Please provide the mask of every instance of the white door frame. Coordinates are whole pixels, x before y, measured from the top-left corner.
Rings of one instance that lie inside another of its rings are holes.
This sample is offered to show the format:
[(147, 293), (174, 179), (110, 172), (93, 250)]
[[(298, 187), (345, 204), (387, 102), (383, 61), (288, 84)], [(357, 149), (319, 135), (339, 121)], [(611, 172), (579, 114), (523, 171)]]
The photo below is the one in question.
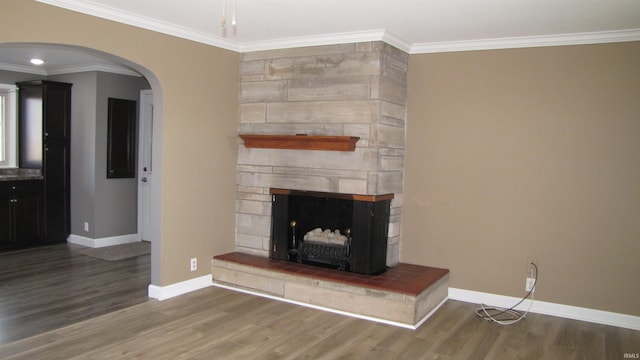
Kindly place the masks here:
[(152, 241), (153, 237), (152, 235), (151, 203), (153, 180), (153, 164), (152, 151), (153, 129), (153, 94), (152, 90), (142, 90), (140, 93), (140, 99), (138, 149), (138, 167), (137, 171), (138, 175), (138, 207), (137, 216), (138, 240)]

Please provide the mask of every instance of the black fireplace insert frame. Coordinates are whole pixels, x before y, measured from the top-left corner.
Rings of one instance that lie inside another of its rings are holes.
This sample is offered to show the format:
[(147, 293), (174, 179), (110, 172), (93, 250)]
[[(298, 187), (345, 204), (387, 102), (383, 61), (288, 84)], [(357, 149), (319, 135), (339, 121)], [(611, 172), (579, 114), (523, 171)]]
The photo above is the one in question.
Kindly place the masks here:
[[(375, 195), (363, 195), (306, 191), (272, 188), (270, 192), (272, 196), (272, 216), (270, 258), (333, 266), (342, 270), (366, 274), (377, 274), (385, 271), (390, 208), (393, 194)], [(332, 231), (338, 229), (343, 234), (350, 233), (348, 258), (339, 261), (329, 258), (324, 259), (320, 256), (299, 256), (298, 250), (303, 242), (304, 235), (315, 228), (328, 229)]]

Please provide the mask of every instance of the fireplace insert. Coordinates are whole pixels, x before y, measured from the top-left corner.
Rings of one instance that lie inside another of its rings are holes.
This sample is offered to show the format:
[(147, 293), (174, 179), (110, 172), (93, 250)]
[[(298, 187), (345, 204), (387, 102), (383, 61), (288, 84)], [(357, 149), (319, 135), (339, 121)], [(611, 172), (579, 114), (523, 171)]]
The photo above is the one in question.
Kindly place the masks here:
[(377, 274), (386, 270), (386, 256), (390, 207), (393, 194), (377, 195), (362, 195), (303, 191), (272, 188), (272, 218), (270, 258), (332, 267), (348, 271), (367, 274)]

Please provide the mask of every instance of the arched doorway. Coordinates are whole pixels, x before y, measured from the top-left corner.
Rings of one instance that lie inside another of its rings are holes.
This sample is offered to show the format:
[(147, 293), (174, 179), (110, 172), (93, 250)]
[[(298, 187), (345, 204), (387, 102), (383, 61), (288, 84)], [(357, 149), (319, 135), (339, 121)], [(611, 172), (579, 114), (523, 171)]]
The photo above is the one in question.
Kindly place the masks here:
[[(162, 103), (162, 91), (158, 79), (153, 73), (143, 66), (117, 56), (90, 48), (59, 44), (33, 43), (0, 43), (0, 67), (3, 71), (24, 74), (32, 74), (34, 78), (45, 78), (66, 73), (95, 72), (108, 73), (136, 76), (146, 79), (152, 94), (152, 106), (153, 129), (150, 133), (153, 140), (151, 149), (154, 166), (154, 175), (158, 180), (161, 175), (161, 159)], [(160, 228), (160, 181), (157, 181), (148, 193), (149, 200), (146, 204), (149, 217), (149, 230), (146, 237), (152, 244), (151, 267), (151, 283), (158, 283), (160, 271), (160, 243), (161, 239)], [(47, 58), (52, 61), (51, 67), (48, 71), (42, 68), (30, 70), (27, 66), (20, 63), (27, 54)], [(85, 230), (89, 228), (89, 223), (78, 215), (85, 211), (75, 211), (72, 208), (71, 217), (76, 229), (80, 226)], [(24, 75), (16, 75), (16, 81), (25, 80)], [(72, 185), (71, 191), (73, 196), (74, 190), (80, 191)], [(138, 202), (138, 208), (144, 204)], [(136, 178), (137, 183), (142, 179)], [(81, 169), (80, 173), (87, 173)]]

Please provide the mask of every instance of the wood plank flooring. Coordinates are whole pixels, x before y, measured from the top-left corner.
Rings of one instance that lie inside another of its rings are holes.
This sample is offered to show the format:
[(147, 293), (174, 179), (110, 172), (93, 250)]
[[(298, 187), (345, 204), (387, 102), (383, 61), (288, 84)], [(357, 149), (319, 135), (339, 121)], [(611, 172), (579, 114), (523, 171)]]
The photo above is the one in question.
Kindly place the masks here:
[(420, 328), (415, 331), (348, 317), (214, 287), (210, 287), (164, 301), (150, 301), (6, 345), (0, 346), (0, 358), (5, 359), (368, 359), (623, 359), (625, 353), (640, 353), (640, 332), (636, 331), (534, 314), (514, 325), (502, 326), (479, 319), (474, 312), (475, 305), (450, 300)]
[(67, 243), (43, 247), (0, 253), (0, 344), (6, 343), (72, 324), (133, 305), (148, 301), (147, 290), (150, 280), (150, 255), (109, 262), (76, 253), (82, 246)]
[[(448, 300), (422, 327), (415, 331), (348, 317), (214, 287), (207, 288), (164, 301), (146, 300), (146, 279), (144, 300), (135, 305), (95, 317), (83, 312), (93, 307), (87, 303), (108, 302), (102, 296), (80, 295), (76, 306), (85, 308), (62, 316), (75, 320), (57, 328), (0, 346), (0, 358), (5, 359), (368, 359), (623, 359), (625, 354), (640, 354), (640, 331), (631, 330), (535, 314), (531, 314), (524, 320), (508, 327), (480, 320), (473, 311), (477, 305)], [(29, 314), (47, 312), (52, 316), (75, 296), (70, 295), (60, 300), (64, 291), (50, 294), (36, 289), (40, 286), (39, 276), (44, 276), (43, 282), (71, 289), (75, 286), (63, 283), (82, 277), (100, 277), (101, 267), (95, 263), (87, 269), (81, 264), (93, 260), (73, 257), (73, 250), (66, 261), (52, 257), (45, 257), (24, 266), (29, 279), (19, 292), (34, 292), (34, 299), (28, 301), (48, 310), (23, 311), (19, 319), (12, 320), (11, 327), (34, 328)], [(136, 278), (137, 267), (148, 267), (148, 259), (138, 258), (139, 264), (131, 264), (111, 279), (129, 276)], [(5, 281), (11, 277), (3, 272), (2, 318), (6, 316)], [(116, 289), (120, 286), (106, 282), (85, 293), (100, 293), (101, 286)], [(10, 326), (8, 320), (2, 320), (2, 333)], [(67, 269), (50, 276), (44, 274), (49, 271), (57, 272), (56, 267)], [(84, 289), (95, 285), (78, 283), (75, 288)], [(137, 299), (136, 290), (131, 290), (132, 297)], [(123, 300), (115, 300), (120, 305), (125, 305)], [(54, 328), (57, 321), (49, 320)], [(11, 329), (12, 335), (21, 332)]]

